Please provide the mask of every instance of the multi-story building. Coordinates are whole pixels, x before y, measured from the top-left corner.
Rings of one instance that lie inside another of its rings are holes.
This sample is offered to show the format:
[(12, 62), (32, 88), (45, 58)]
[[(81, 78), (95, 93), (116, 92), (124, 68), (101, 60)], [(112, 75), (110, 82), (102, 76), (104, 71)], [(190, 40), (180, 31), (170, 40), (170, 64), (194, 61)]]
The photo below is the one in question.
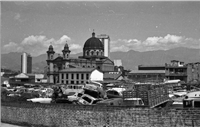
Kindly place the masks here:
[(99, 38), (102, 43), (103, 43), (104, 49), (104, 56), (108, 57), (109, 59), (110, 57), (110, 37), (109, 36), (105, 34), (100, 34), (102, 35), (98, 35), (97, 38)]
[(130, 73), (129, 71), (128, 78), (136, 82), (163, 82), (165, 77), (165, 70), (132, 70)]
[[(54, 53), (55, 55), (55, 52), (52, 45), (50, 45), (48, 50), (47, 53), (48, 58), (47, 59), (47, 66), (48, 64), (47, 70), (47, 74), (48, 82), (51, 83), (62, 83), (62, 81), (67, 84), (67, 83), (72, 84), (82, 83), (82, 81), (81, 80), (77, 82), (73, 80), (72, 79), (72, 75), (79, 75), (83, 73), (88, 77), (89, 76), (86, 75), (90, 73), (92, 69), (97, 69), (102, 72), (107, 72), (114, 71), (114, 62), (107, 57), (104, 53), (105, 50), (103, 44), (99, 39), (95, 37), (95, 33), (93, 32), (91, 38), (87, 39), (87, 40), (84, 45), (83, 50), (83, 56), (79, 56), (78, 58), (71, 58), (70, 56), (70, 52), (68, 44), (65, 44), (63, 51), (62, 49), (63, 54), (61, 57), (61, 55), (55, 58)], [(60, 77), (58, 77), (63, 75), (64, 76), (70, 75), (67, 80)], [(62, 79), (63, 80), (58, 80), (58, 79)]]
[(140, 81), (144, 82), (145, 81), (149, 81), (150, 79), (155, 81), (159, 79), (161, 81), (165, 79), (168, 80), (178, 80), (182, 81), (186, 83), (200, 83), (200, 62), (184, 64), (185, 63), (177, 60), (172, 60), (171, 63), (166, 63), (164, 67), (164, 65), (140, 65), (138, 66), (138, 70), (134, 70), (129, 73), (128, 75), (129, 79), (131, 79), (135, 81)]
[(166, 62), (165, 67), (165, 73), (166, 79), (171, 80), (180, 79), (180, 80), (185, 82), (186, 84), (187, 80), (187, 65), (180, 61), (176, 60), (172, 60), (171, 63), (167, 64)]
[(161, 65), (139, 65), (138, 68), (138, 70), (131, 70), (133, 71), (129, 72), (128, 77), (130, 79), (137, 82), (163, 82), (165, 78), (165, 66)]
[(187, 82), (190, 83), (200, 83), (200, 62), (195, 62), (197, 63), (188, 63), (187, 66)]
[(32, 73), (32, 59), (31, 55), (27, 53), (23, 53), (21, 56), (21, 72), (24, 73)]

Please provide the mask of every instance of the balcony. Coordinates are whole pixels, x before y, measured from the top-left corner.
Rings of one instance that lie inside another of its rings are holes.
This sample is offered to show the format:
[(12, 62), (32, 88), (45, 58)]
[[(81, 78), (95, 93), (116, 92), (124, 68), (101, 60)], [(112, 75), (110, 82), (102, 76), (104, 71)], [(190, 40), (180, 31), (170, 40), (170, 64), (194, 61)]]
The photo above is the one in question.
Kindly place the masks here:
[(166, 72), (165, 75), (168, 76), (187, 76), (187, 73), (185, 72)]
[(165, 64), (165, 68), (187, 68), (187, 65), (183, 65), (173, 64)]

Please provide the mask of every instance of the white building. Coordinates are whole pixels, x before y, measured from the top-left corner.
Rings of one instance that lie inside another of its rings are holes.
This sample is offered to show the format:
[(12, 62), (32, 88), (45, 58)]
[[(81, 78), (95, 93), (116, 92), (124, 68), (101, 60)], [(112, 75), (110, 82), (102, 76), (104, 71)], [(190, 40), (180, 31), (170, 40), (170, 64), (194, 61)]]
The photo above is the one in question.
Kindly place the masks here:
[(69, 68), (67, 69), (66, 69), (59, 71), (59, 77), (58, 79), (54, 79), (60, 84), (83, 84), (88, 83), (89, 80), (96, 81), (103, 81), (103, 73), (96, 69), (92, 68)]
[(21, 72), (24, 73), (32, 73), (32, 56), (31, 58), (30, 54), (26, 53), (23, 53), (21, 56)]
[(109, 36), (105, 34), (100, 34), (102, 35), (98, 35), (97, 38), (99, 38), (103, 44), (104, 46), (104, 56), (108, 57), (109, 59), (110, 57), (110, 37)]

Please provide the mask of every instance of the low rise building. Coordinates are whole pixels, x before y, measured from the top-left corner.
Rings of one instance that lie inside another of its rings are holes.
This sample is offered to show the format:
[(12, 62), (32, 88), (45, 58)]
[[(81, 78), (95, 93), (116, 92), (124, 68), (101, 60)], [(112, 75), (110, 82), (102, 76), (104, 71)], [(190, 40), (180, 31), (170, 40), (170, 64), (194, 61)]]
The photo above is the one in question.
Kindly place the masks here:
[(185, 82), (186, 84), (187, 80), (187, 65), (180, 61), (176, 60), (172, 60), (171, 63), (168, 64), (167, 62), (165, 65), (165, 75), (167, 80), (171, 80), (180, 79), (180, 80)]
[(130, 73), (129, 71), (128, 78), (136, 82), (163, 82), (165, 77), (165, 70), (132, 70)]
[(92, 68), (70, 68), (66, 69), (59, 71), (59, 78), (55, 80), (59, 80), (55, 82), (58, 82), (60, 84), (81, 84), (88, 83), (88, 80), (97, 81), (103, 81), (103, 73), (96, 69)]
[(188, 63), (187, 66), (187, 81), (188, 83), (192, 83), (195, 84), (200, 83), (200, 62), (195, 62), (197, 63)]
[(19, 75), (9, 77), (9, 83), (12, 84), (18, 84), (33, 83), (47, 83), (44, 81), (46, 81), (43, 74), (30, 74), (20, 73), (22, 74), (17, 74)]

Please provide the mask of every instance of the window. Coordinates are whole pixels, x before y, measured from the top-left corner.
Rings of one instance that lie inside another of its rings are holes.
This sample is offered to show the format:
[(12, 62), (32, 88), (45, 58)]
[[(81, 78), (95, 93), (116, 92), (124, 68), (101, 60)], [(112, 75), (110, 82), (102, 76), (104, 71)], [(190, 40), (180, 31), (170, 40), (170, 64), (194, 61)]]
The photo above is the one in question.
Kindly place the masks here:
[(62, 72), (62, 79), (64, 79), (64, 74)]
[(77, 74), (76, 78), (79, 79), (79, 74)]
[(86, 79), (89, 79), (89, 74), (86, 74)]
[(84, 74), (81, 74), (81, 79), (84, 79)]
[(89, 103), (91, 103), (92, 100), (89, 98), (85, 96), (81, 99), (83, 99)]
[(76, 81), (76, 84), (79, 84), (79, 81)]
[(94, 51), (91, 51), (91, 55), (93, 56), (94, 55)]
[(53, 54), (51, 54), (50, 59), (53, 59)]
[(66, 79), (68, 79), (68, 74), (66, 74)]
[(86, 51), (86, 55), (89, 56), (89, 51)]
[(74, 81), (71, 81), (71, 84), (74, 84)]
[(71, 77), (71, 79), (74, 79), (74, 74), (72, 72)]
[(64, 80), (62, 80), (63, 85), (64, 84)]

